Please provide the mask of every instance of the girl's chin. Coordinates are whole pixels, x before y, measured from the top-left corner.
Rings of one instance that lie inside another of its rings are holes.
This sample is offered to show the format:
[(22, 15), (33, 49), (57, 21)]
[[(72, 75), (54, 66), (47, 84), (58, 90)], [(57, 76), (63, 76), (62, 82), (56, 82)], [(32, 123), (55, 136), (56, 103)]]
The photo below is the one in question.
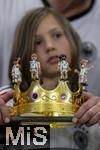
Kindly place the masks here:
[(46, 75), (47, 76), (51, 78), (53, 77), (57, 77), (61, 74), (59, 72), (55, 71), (56, 72), (53, 71), (51, 72), (47, 72)]

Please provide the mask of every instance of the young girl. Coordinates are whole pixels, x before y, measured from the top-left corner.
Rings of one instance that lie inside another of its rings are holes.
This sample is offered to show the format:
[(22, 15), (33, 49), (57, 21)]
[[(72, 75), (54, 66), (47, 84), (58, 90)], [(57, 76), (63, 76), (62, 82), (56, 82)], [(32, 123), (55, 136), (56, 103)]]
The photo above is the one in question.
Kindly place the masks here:
[[(41, 81), (41, 86), (45, 89), (49, 90), (54, 89), (57, 85), (60, 78), (60, 74), (57, 68), (58, 68), (59, 57), (62, 55), (66, 56), (71, 69), (68, 74), (69, 86), (72, 91), (76, 91), (78, 83), (77, 76), (74, 72), (75, 69), (79, 70), (79, 56), (80, 46), (81, 42), (79, 37), (64, 16), (55, 10), (50, 8), (40, 8), (35, 10), (30, 11), (22, 18), (17, 27), (16, 30), (13, 46), (10, 63), (9, 68), (9, 76), (11, 81), (12, 79), (11, 75), (11, 71), (13, 64), (13, 63), (16, 58), (20, 58), (22, 77), (21, 90), (25, 91), (30, 86), (31, 80), (31, 74), (29, 71), (31, 54), (32, 55), (34, 52), (37, 56), (37, 58), (41, 65), (41, 73), (40, 77), (42, 82)], [(100, 98), (92, 95), (91, 93), (85, 92), (84, 94), (87, 100), (80, 108), (76, 113), (74, 119), (73, 117), (73, 122), (74, 122), (78, 124), (83, 124), (87, 123), (88, 125), (92, 125), (96, 123), (100, 123)], [(12, 91), (0, 96), (0, 123), (7, 122), (9, 122), (10, 117), (9, 110), (5, 104), (8, 100), (12, 97), (13, 93)], [(64, 132), (64, 128), (61, 132), (62, 136)], [(52, 137), (53, 141), (57, 140)], [(58, 130), (60, 131), (58, 128), (56, 135), (58, 134)], [(69, 140), (69, 138), (66, 133), (66, 136)], [(61, 136), (59, 135), (58, 139)]]

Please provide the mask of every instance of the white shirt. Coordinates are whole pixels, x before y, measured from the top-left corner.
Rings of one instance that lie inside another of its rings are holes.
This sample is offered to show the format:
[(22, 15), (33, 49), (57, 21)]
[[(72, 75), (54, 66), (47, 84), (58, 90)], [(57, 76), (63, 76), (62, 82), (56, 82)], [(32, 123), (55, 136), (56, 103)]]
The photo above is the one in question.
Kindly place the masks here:
[(95, 0), (95, 2), (93, 8), (89, 11), (91, 12), (89, 12), (83, 16), (71, 22), (73, 26), (79, 34), (83, 42), (84, 41), (88, 41), (93, 43), (97, 49), (97, 53), (96, 57), (91, 63), (94, 67), (95, 68), (89, 71), (88, 72), (88, 90), (95, 94), (96, 95), (100, 96), (100, 64), (99, 66), (100, 62), (100, 0)]

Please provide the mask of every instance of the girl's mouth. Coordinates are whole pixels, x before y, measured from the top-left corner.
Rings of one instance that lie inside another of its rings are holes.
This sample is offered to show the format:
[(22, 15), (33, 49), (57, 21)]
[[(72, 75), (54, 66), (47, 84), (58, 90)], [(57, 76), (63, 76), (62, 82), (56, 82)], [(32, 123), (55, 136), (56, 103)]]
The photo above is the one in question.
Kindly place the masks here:
[(49, 59), (47, 61), (47, 63), (52, 64), (58, 63), (59, 61), (59, 56), (53, 56), (49, 57)]

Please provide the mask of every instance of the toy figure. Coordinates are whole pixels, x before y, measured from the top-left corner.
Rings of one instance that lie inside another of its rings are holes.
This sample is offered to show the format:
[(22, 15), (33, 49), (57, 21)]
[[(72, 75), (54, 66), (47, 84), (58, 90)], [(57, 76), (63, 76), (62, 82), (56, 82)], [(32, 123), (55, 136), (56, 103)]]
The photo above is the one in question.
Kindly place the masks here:
[(87, 74), (90, 69), (94, 68), (94, 66), (90, 66), (90, 67), (86, 64), (88, 64), (88, 60), (84, 59), (81, 59), (80, 62), (81, 67), (80, 65), (80, 71), (79, 71), (76, 69), (73, 71), (79, 74), (79, 83), (82, 84), (84, 90), (86, 91), (86, 86), (88, 86)]
[(17, 58), (15, 62), (14, 60), (14, 64), (12, 68), (12, 73), (11, 71), (12, 75), (12, 82), (15, 83), (23, 81), (22, 80), (22, 75), (20, 71), (21, 67), (20, 63), (19, 65), (20, 59), (19, 57), (18, 60)]
[(67, 61), (67, 59), (65, 55), (62, 55), (58, 58), (60, 58), (60, 62), (58, 64), (58, 68), (60, 69), (61, 77), (62, 80), (67, 80), (68, 78), (68, 71), (70, 71), (71, 70)]
[(38, 79), (39, 77), (39, 75), (38, 75), (40, 67), (40, 64), (37, 60), (37, 56), (34, 52), (31, 57), (30, 66), (30, 70), (32, 79), (35, 79), (33, 78)]
[(79, 75), (79, 81), (83, 86), (87, 86), (88, 85), (87, 82), (88, 81), (87, 78), (87, 74), (89, 70), (93, 68), (93, 66), (89, 66), (91, 67), (87, 66), (88, 62), (88, 60), (84, 59), (83, 59), (80, 61), (81, 67)]

